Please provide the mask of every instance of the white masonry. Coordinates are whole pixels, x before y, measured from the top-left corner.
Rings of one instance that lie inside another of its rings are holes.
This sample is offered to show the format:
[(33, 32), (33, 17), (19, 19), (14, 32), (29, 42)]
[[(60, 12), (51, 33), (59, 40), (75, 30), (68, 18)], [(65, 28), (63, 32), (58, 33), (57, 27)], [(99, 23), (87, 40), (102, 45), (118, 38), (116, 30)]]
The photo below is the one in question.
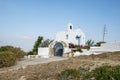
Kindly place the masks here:
[(81, 29), (75, 29), (74, 31), (73, 26), (70, 22), (67, 26), (67, 30), (62, 32), (58, 32), (56, 35), (55, 41), (63, 41), (67, 43), (71, 43), (77, 45), (83, 45), (84, 47), (85, 43), (85, 35), (82, 31)]

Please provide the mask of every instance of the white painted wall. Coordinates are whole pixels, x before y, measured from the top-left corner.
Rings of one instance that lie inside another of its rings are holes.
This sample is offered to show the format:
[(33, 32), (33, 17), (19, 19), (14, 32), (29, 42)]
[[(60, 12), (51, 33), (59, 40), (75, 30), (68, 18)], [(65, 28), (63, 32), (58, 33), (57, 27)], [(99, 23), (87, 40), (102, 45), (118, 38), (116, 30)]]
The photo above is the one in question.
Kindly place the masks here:
[[(79, 29), (73, 30), (73, 27), (72, 29), (69, 27), (73, 25), (69, 24), (68, 23), (67, 30), (62, 32), (58, 32), (56, 35), (56, 37), (55, 41), (63, 41), (68, 43), (72, 43), (78, 45), (78, 40), (77, 38), (76, 40), (76, 36), (80, 36), (80, 44), (79, 45), (85, 45), (85, 36), (83, 32)], [(68, 38), (65, 36), (68, 35)]]
[(42, 47), (38, 48), (38, 54), (39, 56), (43, 56), (48, 57), (49, 55), (49, 48), (48, 47), (44, 48), (40, 48)]
[(97, 51), (105, 52), (109, 52), (120, 51), (120, 42), (109, 42), (104, 44), (103, 44), (98, 48), (94, 49), (90, 49), (90, 51), (94, 51), (99, 52)]
[[(38, 48), (38, 56), (45, 57), (49, 57), (49, 48), (48, 47), (44, 48), (40, 48), (42, 47)], [(69, 48), (64, 48), (64, 50), (63, 54), (66, 53), (71, 52), (71, 49)]]
[(71, 52), (71, 49), (69, 48), (64, 48), (64, 53), (62, 54), (66, 53)]

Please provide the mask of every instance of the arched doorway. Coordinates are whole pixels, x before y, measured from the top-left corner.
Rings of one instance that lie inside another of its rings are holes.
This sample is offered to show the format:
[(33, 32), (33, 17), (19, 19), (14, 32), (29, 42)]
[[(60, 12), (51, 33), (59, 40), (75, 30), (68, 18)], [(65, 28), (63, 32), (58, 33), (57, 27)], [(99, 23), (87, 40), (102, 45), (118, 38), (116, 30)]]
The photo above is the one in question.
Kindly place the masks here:
[(58, 42), (54, 45), (54, 56), (63, 56), (63, 54), (64, 48), (62, 43)]

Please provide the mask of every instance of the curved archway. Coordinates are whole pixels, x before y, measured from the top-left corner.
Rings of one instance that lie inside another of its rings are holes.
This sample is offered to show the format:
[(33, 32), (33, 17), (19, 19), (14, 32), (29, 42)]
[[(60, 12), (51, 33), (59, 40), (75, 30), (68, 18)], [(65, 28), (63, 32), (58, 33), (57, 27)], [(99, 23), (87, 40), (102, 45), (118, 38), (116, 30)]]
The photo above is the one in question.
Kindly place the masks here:
[(63, 54), (64, 48), (62, 43), (58, 42), (54, 45), (54, 56), (63, 56)]

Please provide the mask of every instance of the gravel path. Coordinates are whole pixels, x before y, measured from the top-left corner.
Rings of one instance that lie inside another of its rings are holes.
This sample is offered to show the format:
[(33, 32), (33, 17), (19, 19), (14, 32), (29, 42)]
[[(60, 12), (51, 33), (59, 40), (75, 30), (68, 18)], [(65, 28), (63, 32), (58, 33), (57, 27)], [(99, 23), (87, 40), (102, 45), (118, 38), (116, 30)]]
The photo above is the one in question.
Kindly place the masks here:
[(34, 65), (38, 64), (47, 63), (55, 61), (65, 60), (69, 58), (57, 57), (52, 57), (50, 58), (25, 58), (20, 61), (17, 62), (14, 66), (3, 68), (0, 69), (0, 73), (4, 73), (8, 71), (17, 70), (21, 68), (25, 68), (29, 65)]
[(56, 61), (65, 60), (69, 58), (57, 57), (52, 57), (50, 58), (32, 58), (26, 59), (28, 58), (21, 60), (23, 61), (18, 61), (16, 65), (12, 67), (21, 67), (29, 65), (39, 64), (53, 62), (51, 61)]

